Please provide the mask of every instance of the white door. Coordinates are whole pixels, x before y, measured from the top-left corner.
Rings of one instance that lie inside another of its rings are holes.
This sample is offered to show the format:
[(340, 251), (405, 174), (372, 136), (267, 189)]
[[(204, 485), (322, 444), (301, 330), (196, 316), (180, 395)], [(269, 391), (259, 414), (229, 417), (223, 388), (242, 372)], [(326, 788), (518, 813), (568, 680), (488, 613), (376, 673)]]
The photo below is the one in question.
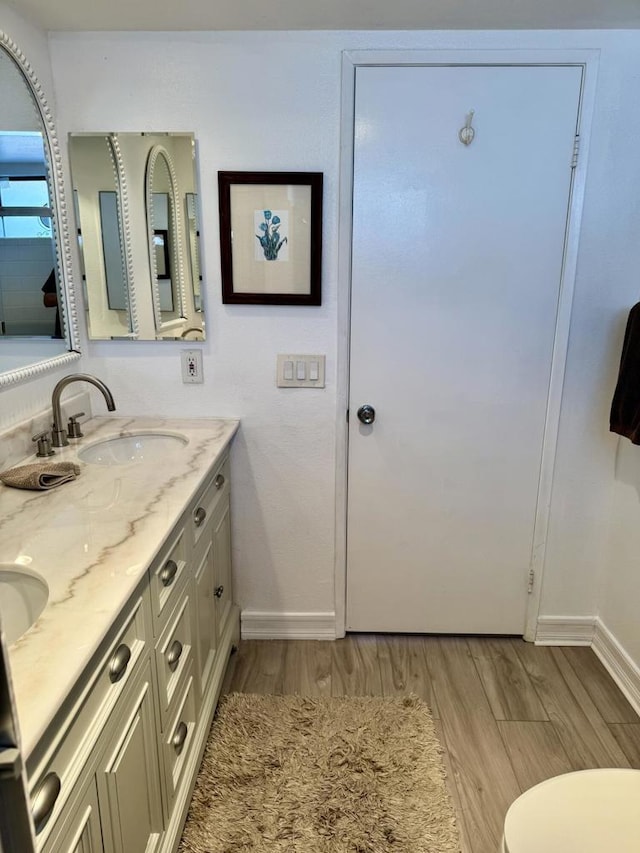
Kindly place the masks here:
[[(356, 74), (348, 492), (347, 631), (513, 633), (522, 634), (568, 210), (582, 71), (576, 66), (359, 67)], [(355, 413), (364, 403), (373, 406), (377, 417), (372, 425), (361, 424)], [(472, 109), (475, 138), (467, 146), (458, 135)]]

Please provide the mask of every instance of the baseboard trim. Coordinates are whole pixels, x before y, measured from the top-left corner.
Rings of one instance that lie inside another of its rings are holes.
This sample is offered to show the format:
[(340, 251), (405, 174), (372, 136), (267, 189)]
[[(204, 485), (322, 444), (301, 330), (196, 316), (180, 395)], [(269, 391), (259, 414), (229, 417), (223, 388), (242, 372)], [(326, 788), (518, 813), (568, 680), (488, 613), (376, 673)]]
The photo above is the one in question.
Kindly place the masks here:
[(620, 689), (624, 694), (636, 712), (640, 715), (640, 668), (628, 654), (618, 640), (598, 617), (595, 621), (595, 633), (592, 648)]
[(596, 629), (596, 617), (575, 617), (571, 616), (561, 617), (544, 616), (538, 618), (535, 640), (535, 645), (552, 645), (591, 646), (593, 641)]
[(246, 639), (303, 639), (336, 640), (336, 620), (334, 612), (269, 612), (245, 610), (241, 615), (241, 638)]

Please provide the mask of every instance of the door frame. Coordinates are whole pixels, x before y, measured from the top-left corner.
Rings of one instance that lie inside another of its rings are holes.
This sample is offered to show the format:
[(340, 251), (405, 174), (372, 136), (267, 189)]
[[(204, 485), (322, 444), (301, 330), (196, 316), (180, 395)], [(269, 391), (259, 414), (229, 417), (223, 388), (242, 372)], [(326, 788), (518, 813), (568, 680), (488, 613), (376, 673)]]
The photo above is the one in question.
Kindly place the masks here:
[(350, 369), (352, 216), (355, 103), (355, 81), (357, 68), (383, 66), (457, 66), (461, 65), (542, 66), (577, 66), (582, 68), (582, 85), (578, 112), (579, 152), (570, 191), (568, 226), (566, 232), (549, 386), (529, 574), (533, 579), (528, 597), (523, 635), (525, 640), (535, 641), (543, 587), (554, 473), (577, 263), (579, 242), (600, 51), (596, 49), (520, 49), (512, 50), (454, 49), (446, 50), (343, 50), (340, 149), (338, 248), (338, 307), (336, 471), (336, 546), (334, 576), (336, 638), (346, 634), (348, 469), (348, 421)]

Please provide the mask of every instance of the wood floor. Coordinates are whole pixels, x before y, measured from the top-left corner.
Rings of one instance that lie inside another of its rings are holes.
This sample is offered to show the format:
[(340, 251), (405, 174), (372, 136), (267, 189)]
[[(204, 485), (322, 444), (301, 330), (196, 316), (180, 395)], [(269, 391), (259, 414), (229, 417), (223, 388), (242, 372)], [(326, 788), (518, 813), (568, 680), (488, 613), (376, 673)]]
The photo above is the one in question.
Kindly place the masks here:
[(226, 691), (317, 696), (416, 694), (426, 700), (431, 707), (445, 752), (449, 784), (463, 838), (463, 853), (497, 853), (506, 809), (521, 792), (544, 779), (567, 771), (600, 767), (640, 767), (640, 720), (590, 649), (538, 647), (510, 638), (447, 638), (386, 635), (351, 635), (334, 643), (311, 641), (243, 641), (226, 678)]

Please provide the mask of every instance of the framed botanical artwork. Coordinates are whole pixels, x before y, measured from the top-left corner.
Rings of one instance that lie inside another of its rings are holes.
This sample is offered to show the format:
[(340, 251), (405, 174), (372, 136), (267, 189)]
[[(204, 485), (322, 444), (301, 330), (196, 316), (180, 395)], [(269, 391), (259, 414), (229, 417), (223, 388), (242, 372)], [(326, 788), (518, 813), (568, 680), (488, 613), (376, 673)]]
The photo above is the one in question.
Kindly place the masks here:
[(279, 172), (218, 172), (223, 303), (241, 304), (321, 305), (322, 200), (323, 173)]

